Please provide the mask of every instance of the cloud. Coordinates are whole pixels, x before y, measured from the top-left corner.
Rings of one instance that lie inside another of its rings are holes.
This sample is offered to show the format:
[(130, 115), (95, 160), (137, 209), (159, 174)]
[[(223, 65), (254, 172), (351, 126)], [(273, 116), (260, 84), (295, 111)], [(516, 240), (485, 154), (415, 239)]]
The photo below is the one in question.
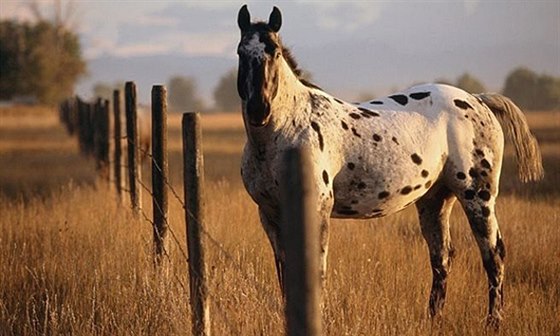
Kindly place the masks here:
[[(318, 26), (326, 30), (342, 30), (345, 32), (353, 32), (373, 24), (379, 17), (383, 6), (379, 3), (363, 2), (337, 3), (339, 2), (323, 2), (317, 9), (320, 15), (315, 15)], [(317, 7), (317, 2), (312, 4)]]
[(470, 16), (476, 13), (480, 3), (480, 0), (464, 0), (464, 7), (466, 11), (467, 16)]

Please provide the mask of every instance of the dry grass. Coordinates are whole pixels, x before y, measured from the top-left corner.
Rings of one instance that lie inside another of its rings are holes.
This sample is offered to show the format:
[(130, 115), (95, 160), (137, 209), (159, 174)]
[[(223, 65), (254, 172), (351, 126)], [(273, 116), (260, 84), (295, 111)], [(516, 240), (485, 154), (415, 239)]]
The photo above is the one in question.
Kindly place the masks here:
[[(149, 223), (132, 215), (125, 202), (119, 206), (113, 192), (102, 183), (96, 183), (92, 162), (78, 156), (75, 142), (65, 135), (53, 112), (17, 109), (0, 112), (0, 335), (72, 334), (77, 335), (162, 335), (189, 334), (190, 327), (185, 259), (178, 244), (172, 241), (169, 273), (155, 272), (151, 262), (151, 229)], [(324, 323), (327, 335), (479, 335), (485, 333), (483, 320), (487, 303), (485, 277), (478, 252), (463, 214), (455, 208), (452, 233), (458, 253), (450, 276), (448, 298), (442, 322), (434, 326), (427, 317), (427, 300), (431, 278), (427, 251), (413, 209), (376, 221), (337, 221), (333, 222)], [(255, 207), (239, 181), (239, 152), (244, 140), (242, 124), (235, 116), (209, 116), (203, 118), (208, 205), (207, 230), (221, 245), (209, 242), (208, 256), (213, 332), (217, 335), (280, 335), (283, 329), (282, 309), (270, 248), (258, 221)], [(511, 158), (507, 157), (497, 211), (507, 248), (505, 293), (506, 315), (501, 335), (558, 335), (560, 331), (560, 257), (557, 250), (560, 242), (560, 163), (558, 114), (541, 113), (528, 116), (543, 146), (547, 177), (543, 183), (524, 186), (515, 181)], [(174, 188), (182, 196), (180, 161), (179, 119), (174, 117), (170, 119), (170, 172)], [(184, 242), (183, 215), (178, 201), (171, 199), (170, 222), (178, 242)], [(151, 215), (150, 202), (144, 199), (144, 212)]]

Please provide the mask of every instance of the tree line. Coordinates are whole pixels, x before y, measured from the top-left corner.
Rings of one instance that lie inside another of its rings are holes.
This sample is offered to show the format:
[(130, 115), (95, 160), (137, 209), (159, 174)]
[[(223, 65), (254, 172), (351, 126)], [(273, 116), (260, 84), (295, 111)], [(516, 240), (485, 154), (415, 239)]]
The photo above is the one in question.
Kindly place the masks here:
[[(0, 100), (9, 100), (24, 97), (30, 97), (38, 103), (52, 105), (56, 104), (72, 94), (77, 81), (86, 73), (86, 63), (82, 56), (79, 36), (59, 20), (47, 20), (39, 16), (36, 23), (18, 22), (14, 20), (0, 20)], [(502, 93), (509, 97), (525, 110), (547, 110), (560, 109), (560, 78), (546, 74), (539, 74), (525, 67), (519, 67), (510, 72), (504, 82)], [(240, 106), (236, 85), (236, 70), (232, 69), (221, 77), (213, 92), (215, 107), (206, 106), (198, 91), (195, 77), (176, 76), (168, 80), (169, 101), (170, 109), (177, 111), (195, 110), (238, 111)], [(472, 93), (486, 92), (486, 88), (480, 81), (469, 73), (464, 73), (454, 83), (444, 80), (437, 81), (454, 85)], [(97, 96), (109, 98), (114, 86), (104, 83), (97, 83), (93, 92)]]
[[(560, 77), (556, 77), (546, 74), (539, 74), (526, 67), (518, 67), (510, 72), (506, 78), (501, 92), (506, 96), (510, 98), (520, 107), (525, 110), (560, 110)], [(468, 73), (465, 73), (459, 77), (455, 83), (450, 83), (444, 80), (440, 82), (454, 85), (470, 93), (478, 93), (487, 92), (487, 90), (481, 81)]]

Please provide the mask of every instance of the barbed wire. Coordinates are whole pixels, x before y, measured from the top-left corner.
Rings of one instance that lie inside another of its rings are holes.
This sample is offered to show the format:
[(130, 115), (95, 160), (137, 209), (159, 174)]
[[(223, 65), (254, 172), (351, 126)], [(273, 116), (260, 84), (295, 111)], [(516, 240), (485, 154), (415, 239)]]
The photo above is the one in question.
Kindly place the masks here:
[[(202, 234), (228, 262), (232, 266), (236, 269), (241, 277), (247, 282), (252, 284), (257, 291), (263, 293), (269, 308), (280, 311), (282, 308), (278, 301), (270, 299), (273, 296), (270, 289), (246, 275), (244, 269), (240, 263), (207, 229), (204, 224), (199, 222), (198, 225)], [(181, 256), (188, 265), (189, 259), (183, 245), (169, 223), (168, 214), (164, 214), (158, 203), (153, 201), (152, 208), (156, 205), (156, 210), (162, 215), (165, 225), (171, 236), (173, 241), (179, 249)], [(119, 138), (125, 140), (127, 145), (135, 147), (137, 153), (141, 153), (140, 157), (144, 159), (148, 158), (154, 168), (163, 175), (163, 171), (150, 152), (124, 135)], [(196, 218), (192, 213), (168, 179), (164, 176), (163, 181), (175, 200), (184, 210), (189, 217)], [(216, 297), (207, 289), (207, 294), (216, 304), (218, 314), (232, 332), (236, 329), (218, 303), (222, 301)], [(110, 166), (118, 166), (116, 161), (111, 158), (106, 162), (109, 175), (102, 179), (111, 184), (115, 183), (110, 170)], [(121, 151), (123, 160), (117, 163), (119, 168), (129, 168), (128, 163), (126, 160), (127, 150), (123, 148)], [(137, 176), (135, 181), (152, 197), (154, 196), (149, 187)], [(139, 212), (145, 222), (149, 223), (153, 228), (155, 224), (143, 210), (139, 208)], [(172, 271), (173, 275), (183, 290), (187, 289), (175, 271)], [(166, 259), (171, 263), (171, 258), (169, 252), (163, 245), (163, 253)], [(120, 191), (129, 193), (132, 191), (121, 184)], [(120, 182), (124, 184), (128, 174), (125, 173)], [(79, 131), (73, 134), (79, 135)], [(139, 171), (143, 170), (140, 165)], [(153, 231), (158, 234), (157, 230)]]

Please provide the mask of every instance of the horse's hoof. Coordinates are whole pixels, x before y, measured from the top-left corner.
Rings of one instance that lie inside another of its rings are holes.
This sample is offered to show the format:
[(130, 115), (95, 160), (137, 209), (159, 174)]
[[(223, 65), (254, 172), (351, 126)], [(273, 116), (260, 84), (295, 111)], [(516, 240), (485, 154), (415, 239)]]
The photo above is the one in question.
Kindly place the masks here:
[(501, 323), (502, 322), (502, 318), (500, 314), (494, 314), (492, 315), (488, 315), (487, 319), (486, 320), (486, 326), (488, 329), (492, 329), (496, 331), (498, 331)]

